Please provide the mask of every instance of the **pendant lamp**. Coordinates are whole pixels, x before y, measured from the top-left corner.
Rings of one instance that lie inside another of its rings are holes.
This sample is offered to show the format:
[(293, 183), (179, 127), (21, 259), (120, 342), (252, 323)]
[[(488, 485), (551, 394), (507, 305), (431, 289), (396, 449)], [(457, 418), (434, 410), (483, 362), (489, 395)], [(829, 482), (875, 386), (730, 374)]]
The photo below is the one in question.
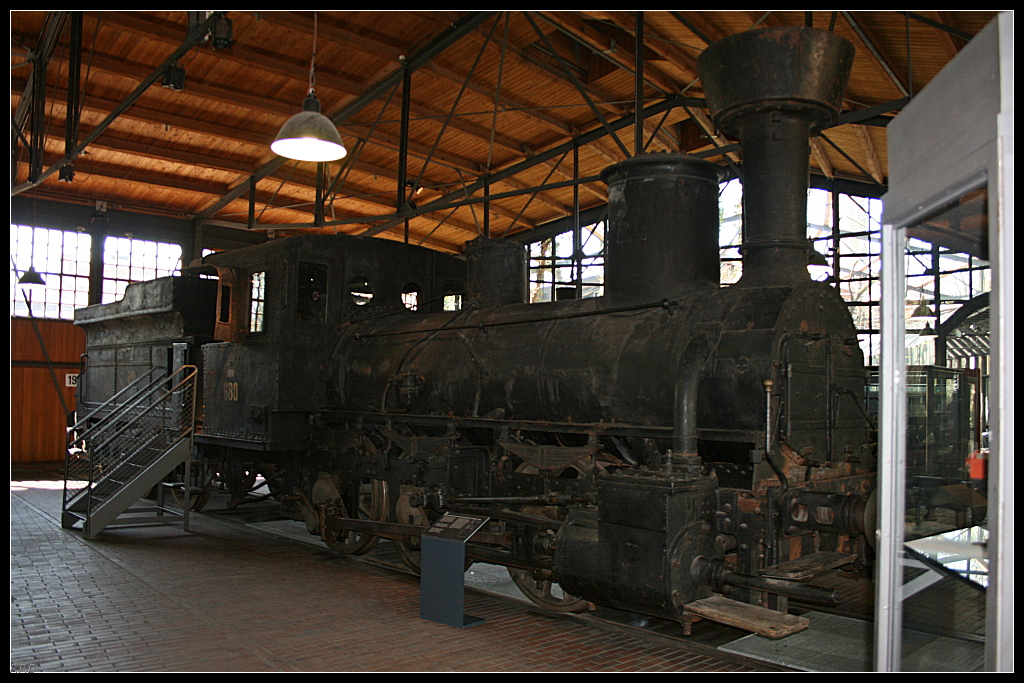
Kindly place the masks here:
[(18, 284), (22, 286), (41, 286), (45, 285), (45, 282), (41, 275), (35, 270), (33, 266), (30, 266), (23, 274), (18, 281)]
[(321, 113), (320, 104), (314, 90), (315, 72), (316, 43), (318, 28), (316, 12), (314, 14), (313, 50), (309, 75), (309, 89), (301, 112), (293, 116), (283, 125), (271, 146), (272, 151), (281, 156), (298, 160), (320, 162), (332, 161), (343, 158), (347, 153), (339, 133), (333, 122)]
[(320, 112), (320, 103), (311, 87), (303, 105), (303, 110), (293, 116), (283, 125), (271, 146), (272, 151), (281, 156), (298, 160), (320, 162), (332, 161), (343, 158), (348, 152), (334, 123)]

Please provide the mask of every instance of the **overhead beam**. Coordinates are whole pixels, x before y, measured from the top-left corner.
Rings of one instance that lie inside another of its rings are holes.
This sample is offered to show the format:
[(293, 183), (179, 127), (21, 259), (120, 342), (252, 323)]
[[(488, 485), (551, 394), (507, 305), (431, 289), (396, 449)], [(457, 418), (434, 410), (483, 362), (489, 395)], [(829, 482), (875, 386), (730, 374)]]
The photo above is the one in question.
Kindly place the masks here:
[[(539, 153), (533, 157), (495, 172), (485, 178), (480, 179), (459, 192), (450, 194), (420, 208), (421, 212), (443, 206), (462, 197), (470, 196), (484, 187), (487, 182), (493, 183), (509, 177), (571, 151), (574, 145), (582, 145), (587, 144), (608, 134), (608, 129), (619, 129), (632, 125), (636, 119), (633, 113), (613, 122), (609, 122), (606, 126), (600, 126), (569, 141)], [(646, 108), (640, 115), (645, 117), (660, 113), (670, 108), (681, 106), (706, 106), (702, 99), (676, 96)], [(387, 221), (361, 234), (371, 236), (395, 226), (395, 220), (405, 220), (401, 217)]]
[[(696, 61), (696, 56), (676, 46), (674, 40), (666, 36), (655, 26), (648, 25), (645, 29), (647, 34), (658, 39), (645, 44), (645, 50), (656, 54), (663, 60), (671, 64), (678, 69), (692, 81), (697, 78)], [(633, 18), (631, 13), (607, 11), (587, 11), (583, 14), (607, 21), (626, 30)]]
[(896, 73), (889, 60), (883, 53), (874, 40), (849, 11), (842, 11), (841, 13), (878, 65), (890, 80), (894, 84), (904, 97), (908, 97), (910, 93), (908, 88)]
[[(563, 12), (540, 12), (538, 13), (564, 33), (583, 45), (597, 55), (607, 60), (617, 67), (631, 73), (636, 73), (636, 51), (628, 51), (620, 45), (613, 45), (608, 37), (589, 26), (574, 14)], [(660, 91), (662, 96), (675, 95), (680, 89), (671, 76), (648, 62), (643, 69), (644, 81)], [(663, 130), (656, 131), (644, 121), (644, 130), (649, 135), (657, 135), (668, 148), (677, 151), (679, 143)], [(635, 28), (620, 27), (619, 28), (635, 37)], [(619, 114), (626, 113), (622, 107), (615, 107)], [(646, 45), (641, 45), (640, 54), (646, 49)]]
[(813, 136), (810, 140), (811, 153), (818, 165), (824, 175), (830, 179), (835, 177), (835, 169), (828, 158), (824, 148), (819, 139)]
[(874, 145), (866, 127), (862, 125), (853, 124), (852, 127), (864, 153), (867, 167), (870, 172), (873, 179), (881, 185), (884, 181), (885, 176), (882, 170), (882, 166)]
[(59, 171), (60, 167), (75, 160), (79, 154), (91, 144), (117, 117), (131, 106), (146, 90), (162, 76), (165, 68), (179, 59), (193, 48), (197, 43), (210, 29), (218, 17), (217, 13), (210, 16), (199, 28), (195, 34), (191, 36), (147, 77), (140, 83), (138, 87), (109, 114), (75, 149), (68, 153), (56, 164), (40, 174), (38, 178), (21, 184), (10, 191), (13, 197), (40, 184), (51, 175)]

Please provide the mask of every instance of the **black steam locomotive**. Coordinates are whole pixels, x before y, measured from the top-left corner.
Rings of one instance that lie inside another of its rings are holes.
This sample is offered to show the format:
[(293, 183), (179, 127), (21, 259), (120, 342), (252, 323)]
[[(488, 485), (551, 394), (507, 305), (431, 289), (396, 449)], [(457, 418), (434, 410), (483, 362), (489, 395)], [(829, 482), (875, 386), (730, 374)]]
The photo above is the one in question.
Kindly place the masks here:
[[(101, 336), (108, 354), (173, 365), (187, 359), (202, 367), (202, 424), (195, 441), (203, 460), (241, 502), (259, 476), (283, 505), (339, 553), (364, 554), (381, 539), (391, 539), (407, 564), (418, 566), (420, 534), (445, 512), (475, 513), (491, 520), (466, 548), (470, 558), (505, 565), (528, 597), (554, 610), (581, 610), (595, 603), (689, 623), (706, 616), (774, 634), (790, 598), (828, 603), (836, 596), (807, 582), (818, 573), (866, 566), (874, 527), (869, 516), (874, 467), (871, 431), (864, 414), (864, 364), (848, 309), (834, 288), (808, 278), (806, 224), (808, 137), (836, 121), (854, 49), (848, 42), (823, 30), (789, 29), (741, 33), (706, 49), (698, 64), (716, 125), (743, 143), (744, 231), (742, 280), (730, 287), (719, 286), (717, 199), (721, 168), (693, 156), (639, 155), (604, 171), (609, 193), (605, 297), (526, 305), (527, 267), (522, 245), (483, 238), (467, 244), (465, 260), (394, 242), (341, 236), (299, 236), (208, 257), (176, 278), (133, 285), (115, 315), (87, 308), (79, 319), (98, 355)], [(148, 310), (146, 293), (161, 291), (178, 325), (163, 325)], [(104, 380), (90, 374), (87, 366), (85, 388), (103, 394)]]

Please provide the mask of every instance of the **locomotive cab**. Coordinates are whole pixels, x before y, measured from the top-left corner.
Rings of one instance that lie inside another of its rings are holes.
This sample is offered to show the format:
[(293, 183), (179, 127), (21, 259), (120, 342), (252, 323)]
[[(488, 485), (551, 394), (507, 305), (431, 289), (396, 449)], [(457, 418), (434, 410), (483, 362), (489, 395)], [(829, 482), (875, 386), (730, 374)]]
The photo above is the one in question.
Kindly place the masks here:
[(361, 318), (390, 314), (413, 314), (434, 308), (440, 310), (444, 295), (461, 289), (465, 280), (464, 265), (456, 258), (391, 242), (342, 236), (315, 235), (273, 240), (253, 248), (210, 255), (203, 262), (216, 269), (219, 279), (215, 343), (203, 348), (206, 387), (204, 433), (196, 440), (215, 446), (260, 451), (288, 451), (307, 448), (309, 416), (329, 401), (327, 362), (339, 327)]

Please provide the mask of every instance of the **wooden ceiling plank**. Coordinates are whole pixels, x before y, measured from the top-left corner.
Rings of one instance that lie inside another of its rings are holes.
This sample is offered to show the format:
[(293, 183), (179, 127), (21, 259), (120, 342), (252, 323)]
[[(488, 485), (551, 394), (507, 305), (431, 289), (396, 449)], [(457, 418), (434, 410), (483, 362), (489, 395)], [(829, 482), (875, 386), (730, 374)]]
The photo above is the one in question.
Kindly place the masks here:
[(710, 22), (706, 12), (694, 11), (683, 12), (681, 11), (671, 11), (670, 13), (673, 17), (694, 34), (696, 38), (705, 43), (706, 46), (725, 38), (728, 34), (721, 29)]
[[(578, 137), (582, 176), (624, 158), (624, 151), (607, 140), (607, 127), (595, 134), (594, 119), (623, 120), (633, 106), (632, 56), (621, 45), (631, 46), (636, 14), (628, 11), (546, 12), (541, 35), (551, 35), (550, 19), (563, 31), (541, 50), (524, 13), (409, 12), (390, 14), (387, 23), (372, 19), (371, 12), (336, 12), (319, 14), (317, 89), (346, 139), (365, 140), (367, 154), (353, 157), (343, 196), (334, 205), (359, 215), (335, 223), (391, 231), (397, 174), (392, 159), (399, 145), (393, 120), (377, 126), (352, 119), (365, 119), (373, 102), (384, 102), (399, 73), (403, 54), (421, 60), (413, 91), (416, 121), (409, 144), (410, 159), (430, 159), (418, 204), (426, 213), (412, 217), (414, 235), (426, 233), (457, 250), (458, 235), (476, 235), (479, 230), (468, 206), (450, 208), (458, 173), (465, 174), (476, 203), (485, 177), (490, 186), (490, 211), (499, 223), (534, 225), (570, 211), (569, 186), (573, 174), (547, 153)], [(196, 212), (219, 204), (237, 212), (239, 186), (253, 177), (260, 181), (258, 198), (311, 206), (313, 173), (304, 167), (290, 173), (277, 196), (266, 190), (284, 174), (267, 147), (279, 123), (298, 109), (291, 97), (308, 86), (307, 59), (313, 27), (311, 12), (234, 13), (236, 42), (232, 49), (197, 48), (182, 62), (191, 73), (181, 94), (153, 87), (126, 109), (118, 98), (154, 74), (149, 68), (180, 43), (187, 31), (182, 12), (95, 12), (99, 34), (83, 108), (84, 136), (119, 107), (122, 115), (91, 143), (93, 154), (78, 165), (103, 171), (60, 185), (52, 177), (42, 186), (22, 190), (54, 196), (59, 188), (96, 194), (104, 181), (126, 185), (125, 201), (138, 203), (150, 179), (154, 212), (178, 204)], [(917, 14), (886, 12), (843, 14), (859, 22), (864, 38), (842, 22), (835, 28), (860, 44), (848, 101), (870, 103), (890, 92), (888, 82), (899, 84), (910, 20), (916, 91), (995, 13), (930, 11)], [(686, 90), (699, 47), (746, 28), (805, 24), (803, 12), (644, 12), (648, 85)], [(816, 161), (826, 174), (885, 182), (884, 125), (898, 101), (842, 114), (841, 122), (871, 126), (838, 129), (832, 139), (846, 147), (845, 160), (819, 142), (811, 142)], [(57, 37), (47, 86), (46, 125), (52, 131), (66, 118), (64, 37)], [(617, 73), (601, 64), (579, 91), (545, 51), (585, 48), (584, 64), (595, 64), (613, 46)], [(46, 12), (12, 12), (12, 45), (35, 46), (44, 31)], [(681, 131), (660, 125), (686, 119), (678, 109), (643, 122), (645, 141), (655, 132), (655, 146), (676, 150)], [(455, 51), (427, 55), (409, 45), (433, 45), (444, 21), (468, 28)], [(436, 150), (431, 136), (444, 119), (454, 86), (466, 88), (466, 96)], [(12, 71), (12, 113), (26, 109), (24, 70)], [(272, 206), (266, 216), (279, 223), (297, 215), (300, 224), (311, 213)], [(579, 187), (587, 205), (607, 201), (600, 182)], [(493, 170), (483, 168), (494, 120), (497, 124)], [(635, 125), (611, 124), (631, 152)], [(239, 84), (247, 79), (258, 80), (265, 73), (267, 98)], [(466, 76), (475, 46), (486, 51), (479, 72)], [(488, 31), (501, 31), (507, 19), (508, 44), (483, 40)], [(57, 136), (40, 133), (49, 157), (59, 154)], [(823, 28), (831, 13), (819, 12), (814, 25)], [(218, 200), (210, 193), (226, 183), (229, 188)], [(537, 190), (545, 171), (551, 171), (546, 187)], [(496, 71), (503, 59), (499, 98)], [(524, 192), (536, 193), (524, 210)], [(588, 95), (595, 109), (581, 110)], [(693, 114), (709, 128), (706, 113)]]
[(871, 173), (872, 178), (881, 185), (884, 181), (885, 175), (882, 170), (882, 166), (875, 148), (866, 126), (853, 124), (852, 128), (865, 155), (867, 168)]
[(850, 11), (843, 11), (842, 15), (858, 37), (863, 45), (886, 76), (900, 92), (904, 97), (909, 96), (909, 90), (894, 70), (889, 59), (882, 52), (876, 42), (869, 33), (854, 17)]
[[(61, 166), (74, 161), (76, 156), (83, 150), (111, 124), (122, 112), (130, 107), (157, 79), (161, 77), (166, 66), (172, 64), (196, 45), (198, 37), (190, 37), (150, 74), (140, 83), (138, 87), (115, 108), (75, 149), (64, 155), (63, 159), (53, 166), (40, 174), (37, 178), (32, 181), (24, 183), (12, 189), (11, 194), (16, 195), (41, 183), (48, 177), (58, 171)], [(205, 35), (216, 19), (216, 14), (212, 16), (198, 28), (198, 35)]]

